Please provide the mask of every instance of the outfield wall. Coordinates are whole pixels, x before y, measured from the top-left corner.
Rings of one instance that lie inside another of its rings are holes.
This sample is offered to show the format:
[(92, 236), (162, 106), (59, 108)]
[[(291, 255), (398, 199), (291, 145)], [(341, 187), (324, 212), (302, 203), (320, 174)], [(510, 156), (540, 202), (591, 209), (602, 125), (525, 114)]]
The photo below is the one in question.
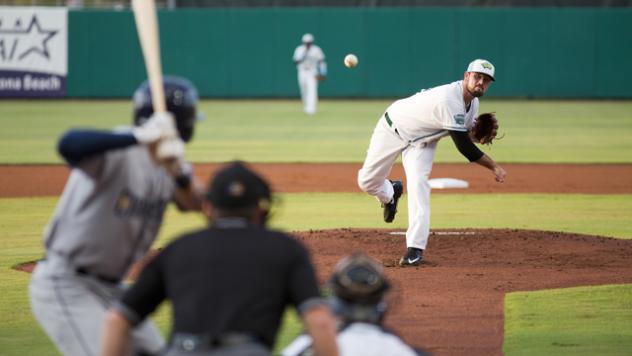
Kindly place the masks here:
[[(462, 8), (302, 8), (252, 9), (233, 8), (229, 9), (186, 9), (159, 12), (164, 72), (189, 77), (196, 83), (202, 97), (289, 97), (298, 95), (295, 67), (290, 59), (304, 32), (312, 32), (327, 56), (330, 77), (320, 87), (321, 95), (327, 97), (382, 97), (403, 96), (423, 88), (459, 79), (471, 58), (487, 58), (497, 66), (497, 80), (489, 94), (496, 97), (535, 97), (632, 98), (632, 9), (580, 8), (517, 9), (513, 8), (466, 9)], [(70, 11), (68, 18), (68, 62), (67, 95), (71, 97), (128, 97), (145, 75), (132, 14), (128, 11)], [(342, 65), (344, 55), (350, 52), (358, 54), (360, 65), (351, 71)]]

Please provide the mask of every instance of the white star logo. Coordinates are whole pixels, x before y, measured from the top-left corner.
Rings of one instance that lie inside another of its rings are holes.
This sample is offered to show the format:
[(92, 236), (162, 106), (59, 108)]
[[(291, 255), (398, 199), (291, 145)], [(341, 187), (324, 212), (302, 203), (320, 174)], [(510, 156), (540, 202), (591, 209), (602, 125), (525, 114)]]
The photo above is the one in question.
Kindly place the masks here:
[(39, 23), (37, 18), (34, 14), (27, 29), (21, 29), (21, 24), (20, 19), (16, 21), (14, 29), (4, 30), (0, 28), (0, 60), (14, 60), (12, 59), (22, 60), (30, 55), (40, 55), (49, 60), (50, 56), (47, 45), (49, 40), (58, 33), (58, 30), (44, 30)]

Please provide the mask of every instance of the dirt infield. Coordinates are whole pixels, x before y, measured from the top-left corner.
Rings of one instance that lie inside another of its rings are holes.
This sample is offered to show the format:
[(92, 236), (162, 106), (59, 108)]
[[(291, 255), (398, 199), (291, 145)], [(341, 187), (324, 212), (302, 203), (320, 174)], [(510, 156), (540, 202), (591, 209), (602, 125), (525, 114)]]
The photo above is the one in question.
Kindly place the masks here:
[[(506, 292), (616, 283), (632, 283), (632, 241), (611, 239), (584, 235), (518, 230), (434, 230), (430, 238), (425, 260), (421, 267), (413, 268), (387, 267), (387, 273), (395, 286), (387, 323), (410, 343), (425, 347), (435, 355), (501, 355), (502, 349), (504, 320), (503, 315), (503, 299)], [(385, 230), (341, 230), (302, 232), (298, 237), (305, 242), (314, 255), (320, 277), (324, 280), (342, 255), (362, 250), (389, 266), (393, 265), (405, 246), (404, 237)]]
[[(506, 292), (616, 283), (632, 283), (632, 242), (584, 235), (518, 230), (433, 230), (423, 265), (417, 268), (392, 267), (405, 247), (402, 231), (367, 229), (340, 229), (334, 230), (301, 232), (296, 234), (311, 250), (321, 281), (325, 280), (341, 256), (360, 250), (382, 260), (395, 287), (391, 299), (391, 310), (386, 323), (413, 344), (425, 347), (436, 355), (502, 355), (503, 327), (503, 297)], [(436, 190), (432, 193), (559, 193), (632, 194), (632, 165), (535, 165), (507, 164), (508, 178), (505, 184), (494, 183), (492, 175), (483, 168), (461, 164), (436, 164), (431, 177), (449, 177), (470, 181), (470, 188), (445, 191)], [(278, 192), (357, 192), (355, 177), (359, 164), (258, 164), (254, 167), (270, 180)], [(0, 197), (53, 196), (60, 194), (68, 172), (64, 166), (0, 166)], [(197, 176), (206, 181), (218, 165), (196, 165)], [(401, 166), (395, 166), (393, 176), (404, 178)], [(30, 270), (33, 266), (26, 264), (21, 269)]]
[[(506, 182), (501, 185), (497, 184), (489, 171), (476, 165), (460, 164), (435, 164), (431, 178), (445, 177), (463, 179), (470, 183), (470, 187), (466, 189), (436, 190), (432, 193), (578, 193), (601, 194), (621, 194), (632, 193), (632, 165), (593, 165), (571, 164), (560, 165), (540, 164), (504, 164), (508, 174)], [(265, 176), (271, 183), (276, 192), (358, 192), (355, 176), (360, 164), (254, 164), (254, 168)], [(0, 165), (0, 197), (56, 196), (60, 194), (68, 174), (68, 169), (61, 165)], [(195, 169), (197, 177), (206, 182), (219, 165), (215, 164), (196, 164)], [(405, 178), (401, 165), (397, 165), (393, 168), (392, 177)]]

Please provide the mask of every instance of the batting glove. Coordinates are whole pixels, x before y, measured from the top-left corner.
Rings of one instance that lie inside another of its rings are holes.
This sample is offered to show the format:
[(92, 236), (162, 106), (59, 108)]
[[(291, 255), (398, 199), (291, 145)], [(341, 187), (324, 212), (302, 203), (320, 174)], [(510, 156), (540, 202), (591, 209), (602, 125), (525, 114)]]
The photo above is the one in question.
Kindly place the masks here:
[(163, 140), (173, 138), (177, 138), (178, 134), (172, 114), (168, 112), (154, 113), (147, 121), (140, 126), (134, 128), (132, 132), (137, 141), (142, 144), (150, 144), (160, 140)]
[(159, 141), (156, 147), (156, 156), (159, 162), (162, 162), (176, 160), (181, 160), (184, 158), (185, 148), (184, 141), (177, 136), (173, 137), (165, 138)]

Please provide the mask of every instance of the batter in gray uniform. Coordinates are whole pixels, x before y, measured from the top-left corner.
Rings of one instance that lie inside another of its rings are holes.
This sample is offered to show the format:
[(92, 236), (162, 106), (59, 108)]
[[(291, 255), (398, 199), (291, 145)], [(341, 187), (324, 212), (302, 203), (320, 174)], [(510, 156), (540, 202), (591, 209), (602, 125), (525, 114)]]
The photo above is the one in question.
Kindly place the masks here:
[[(144, 256), (157, 236), (168, 202), (174, 200), (181, 209), (199, 209), (201, 198), (198, 191), (199, 186), (183, 158), (183, 142), (191, 139), (196, 113), (197, 91), (189, 81), (175, 77), (166, 77), (164, 82), (168, 113), (153, 115), (149, 86), (145, 82), (135, 93), (135, 127), (127, 131), (106, 132), (89, 130), (70, 130), (60, 139), (58, 150), (72, 169), (62, 196), (44, 235), (46, 254), (44, 259), (38, 263), (29, 286), (31, 306), (35, 317), (63, 355), (97, 355), (105, 314), (111, 301), (118, 297), (122, 290), (121, 282), (132, 264)], [(164, 342), (157, 328), (150, 322), (145, 322), (134, 329), (134, 350), (140, 354), (157, 354), (164, 346)]]

